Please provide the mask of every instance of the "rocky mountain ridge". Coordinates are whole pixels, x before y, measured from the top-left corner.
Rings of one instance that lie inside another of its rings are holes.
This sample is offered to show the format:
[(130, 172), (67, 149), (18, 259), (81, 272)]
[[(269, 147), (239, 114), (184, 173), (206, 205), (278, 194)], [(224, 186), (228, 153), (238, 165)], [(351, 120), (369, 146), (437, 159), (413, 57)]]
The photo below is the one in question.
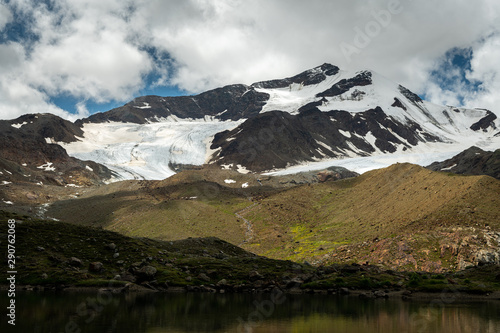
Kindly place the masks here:
[(441, 162), (436, 162), (426, 167), (434, 171), (443, 171), (467, 175), (488, 175), (497, 179), (500, 179), (500, 148), (493, 152), (486, 151), (474, 146), (449, 159)]

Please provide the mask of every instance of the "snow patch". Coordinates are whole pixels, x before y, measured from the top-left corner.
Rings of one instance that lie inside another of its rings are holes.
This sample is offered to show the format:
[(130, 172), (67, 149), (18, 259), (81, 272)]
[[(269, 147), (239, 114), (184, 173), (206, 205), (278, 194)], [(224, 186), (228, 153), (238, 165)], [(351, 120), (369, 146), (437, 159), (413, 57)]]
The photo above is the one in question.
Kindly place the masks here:
[(347, 131), (344, 131), (339, 129), (339, 132), (344, 136), (348, 138), (351, 138), (351, 133)]
[(43, 170), (48, 172), (51, 171), (55, 171), (55, 167), (51, 166), (54, 164), (51, 162), (46, 162), (46, 163), (42, 165), (37, 167), (39, 169), (43, 169)]
[(227, 184), (237, 183), (236, 182), (236, 181), (231, 179), (226, 179), (223, 181)]
[(13, 205), (14, 203), (11, 201), (6, 201), (2, 199), (2, 202), (5, 204), (9, 205)]
[[(329, 146), (323, 142), (318, 140), (316, 140), (316, 143), (322, 147), (329, 151), (332, 151), (330, 146)], [(321, 151), (320, 152), (318, 148), (318, 152), (324, 155)]]
[(93, 172), (94, 170), (89, 166), (87, 164), (85, 168), (89, 171)]
[(453, 166), (442, 168), (441, 171), (448, 171), (452, 169), (458, 165), (456, 164), (451, 165)]
[(5, 185), (12, 184), (12, 182), (4, 181), (2, 181), (2, 183), (0, 185)]
[(369, 131), (364, 137), (365, 141), (369, 143), (376, 151), (380, 151), (379, 150), (375, 143), (377, 138), (373, 135), (371, 131)]
[(239, 164), (237, 166), (237, 170), (239, 173), (246, 174), (250, 173), (250, 170), (249, 170), (245, 167)]
[(141, 109), (150, 109), (151, 107), (149, 103), (145, 102), (142, 103), (145, 105), (141, 106), (134, 106), (134, 108)]
[(23, 126), (29, 123), (25, 122), (22, 122), (24, 123), (16, 124), (11, 124), (12, 127), (19, 129)]
[(242, 188), (248, 188), (249, 187), (249, 183), (247, 182), (242, 184)]

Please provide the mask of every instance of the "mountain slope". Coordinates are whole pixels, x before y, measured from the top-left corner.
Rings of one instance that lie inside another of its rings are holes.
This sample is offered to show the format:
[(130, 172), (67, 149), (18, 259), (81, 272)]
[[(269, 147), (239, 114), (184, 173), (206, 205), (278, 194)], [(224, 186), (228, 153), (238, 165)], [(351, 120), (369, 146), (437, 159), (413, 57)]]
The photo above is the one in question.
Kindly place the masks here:
[(500, 148), (493, 152), (488, 152), (473, 146), (450, 159), (440, 162), (436, 162), (426, 167), (434, 171), (445, 171), (459, 174), (474, 175), (488, 175), (495, 178), (500, 179)]
[(79, 185), (101, 184), (113, 176), (112, 172), (104, 166), (93, 161), (82, 161), (68, 155), (66, 151), (56, 142), (63, 143), (74, 142), (84, 135), (82, 129), (73, 123), (51, 114), (34, 114), (22, 116), (14, 120), (0, 120), (0, 180), (7, 182), (25, 182), (64, 185), (70, 184)]
[(246, 247), (272, 257), (288, 258), (294, 260), (310, 260), (323, 263), (344, 261), (360, 263), (367, 261), (398, 269), (434, 270), (463, 268), (488, 258), (498, 264), (500, 260), (500, 182), (492, 178), (483, 176), (469, 177), (452, 177), (407, 164), (400, 164), (384, 169), (371, 171), (351, 180), (297, 188), (261, 200), (259, 208), (247, 213), (244, 218), (252, 221), (255, 241)]
[(198, 172), (184, 172), (161, 182), (134, 182), (123, 188), (118, 187), (119, 183), (103, 187), (99, 191), (114, 187), (113, 191), (85, 194), (80, 198), (55, 203), (48, 208), (48, 215), (68, 222), (99, 226), (133, 236), (146, 236), (165, 240), (192, 237), (216, 236), (258, 254), (278, 259), (305, 260), (316, 263), (349, 262), (362, 263), (367, 261), (396, 269), (425, 270), (436, 271), (461, 268), (483, 262), (500, 262), (500, 225), (500, 181), (486, 176), (456, 176), (435, 172), (410, 164), (397, 164), (388, 168), (371, 171), (353, 179), (297, 186), (286, 190), (269, 186), (268, 179), (257, 181), (257, 176), (239, 174), (227, 169), (227, 178), (235, 181), (218, 183)]
[[(287, 81), (289, 86), (262, 83), (254, 84), (258, 91), (270, 96), (259, 117), (251, 118), (231, 131), (219, 134), (214, 138), (211, 148), (219, 151), (214, 154), (211, 161), (220, 164), (238, 164), (252, 170), (260, 171), (328, 158), (338, 158), (418, 151), (420, 145), (430, 143), (442, 143), (434, 146), (440, 150), (453, 149), (476, 142), (492, 146), (500, 144), (495, 135), (499, 123), (496, 115), (487, 110), (472, 110), (438, 106), (421, 100), (418, 96), (402, 86), (394, 83), (371, 71), (351, 72), (336, 70), (311, 85)], [(276, 114), (276, 109), (290, 115)], [(258, 162), (251, 156), (259, 156)]]

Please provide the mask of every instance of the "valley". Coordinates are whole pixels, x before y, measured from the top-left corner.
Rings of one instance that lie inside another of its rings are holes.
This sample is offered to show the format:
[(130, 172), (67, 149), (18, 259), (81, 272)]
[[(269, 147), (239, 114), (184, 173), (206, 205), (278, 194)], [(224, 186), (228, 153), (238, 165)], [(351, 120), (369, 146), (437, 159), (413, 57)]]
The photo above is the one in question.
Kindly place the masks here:
[[(256, 254), (276, 259), (306, 262), (316, 266), (342, 263), (373, 264), (393, 270), (440, 272), (461, 270), (481, 264), (498, 264), (500, 260), (500, 181), (487, 176), (464, 176), (431, 171), (416, 165), (402, 163), (365, 173), (360, 176), (336, 180), (319, 181), (320, 175), (315, 175), (315, 182), (301, 174), (285, 176), (265, 176), (218, 169), (210, 166), (197, 170), (186, 170), (162, 181), (124, 181), (93, 188), (66, 188), (67, 193), (42, 204), (42, 214), (25, 197), (25, 206), (19, 204), (5, 209), (15, 212), (113, 231), (132, 237), (145, 237), (164, 241), (179, 240), (191, 237), (216, 237)], [(300, 179), (309, 179), (304, 184), (296, 184)]]

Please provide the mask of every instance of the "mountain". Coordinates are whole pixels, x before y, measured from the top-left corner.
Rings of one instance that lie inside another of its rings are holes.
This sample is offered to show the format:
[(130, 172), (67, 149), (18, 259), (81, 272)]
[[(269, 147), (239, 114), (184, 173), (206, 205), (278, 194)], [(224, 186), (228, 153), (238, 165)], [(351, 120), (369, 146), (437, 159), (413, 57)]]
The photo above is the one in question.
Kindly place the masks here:
[[(497, 148), (500, 144), (500, 121), (495, 113), (482, 109), (468, 109), (437, 105), (424, 101), (410, 90), (371, 71), (346, 71), (330, 64), (324, 64), (288, 78), (258, 82), (250, 85), (238, 84), (226, 86), (192, 96), (169, 97), (145, 96), (137, 98), (121, 107), (70, 123), (54, 116), (27, 115), (10, 122), (4, 121), (2, 126), (8, 130), (7, 136), (16, 137), (11, 143), (6, 142), (2, 155), (6, 160), (24, 163), (25, 156), (34, 155), (38, 163), (56, 163), (52, 159), (63, 159), (64, 151), (70, 156), (81, 161), (93, 161), (108, 168), (96, 175), (101, 181), (115, 175), (115, 179), (161, 179), (172, 176), (180, 168), (202, 165), (208, 163), (245, 172), (264, 172), (304, 165), (314, 168), (315, 163), (328, 161), (329, 165), (321, 165), (316, 169), (323, 169), (348, 159), (363, 158), (366, 163), (353, 171), (360, 172), (398, 162), (411, 162), (425, 165), (439, 159), (449, 158), (472, 144), (487, 149)], [(380, 157), (391, 156), (390, 161), (380, 162)]]
[(417, 153), (430, 159), (429, 151), (437, 159), (443, 156), (450, 157), (472, 144), (481, 144), (485, 148), (498, 146), (500, 141), (500, 121), (492, 111), (439, 106), (422, 100), (408, 89), (371, 71), (344, 71), (330, 64), (324, 64), (289, 78), (258, 82), (251, 85), (230, 85), (193, 96), (173, 97), (143, 96), (111, 111), (97, 114), (77, 122), (85, 133), (83, 142), (64, 144), (70, 154), (81, 159), (94, 160), (106, 165), (127, 179), (134, 178), (158, 179), (170, 176), (175, 172), (168, 164), (198, 165), (209, 163), (239, 170), (260, 172), (331, 159), (393, 155), (395, 161), (413, 161)]
[(441, 162), (436, 162), (426, 167), (434, 171), (443, 171), (467, 175), (488, 175), (497, 179), (500, 179), (500, 148), (493, 152), (486, 151), (474, 146), (449, 159)]
[(24, 182), (42, 184), (69, 185), (83, 185), (102, 184), (104, 180), (112, 178), (113, 174), (108, 168), (93, 161), (82, 161), (68, 155), (66, 151), (58, 143), (65, 143), (74, 142), (85, 134), (80, 127), (73, 123), (51, 114), (28, 114), (13, 120), (0, 120), (0, 175), (4, 184)]
[[(495, 140), (498, 146), (499, 123), (495, 114), (487, 110), (472, 110), (438, 106), (421, 100), (418, 96), (402, 86), (391, 82), (376, 73), (365, 71), (354, 73), (343, 71), (331, 71), (320, 81), (293, 83), (287, 86), (263, 83), (253, 84), (257, 91), (268, 93), (270, 97), (259, 116), (249, 119), (235, 129), (215, 135), (211, 149), (219, 150), (210, 160), (219, 164), (241, 165), (251, 170), (262, 171), (329, 158), (338, 158), (418, 151), (420, 147), (430, 143), (440, 143), (445, 145), (432, 145), (442, 150), (450, 149), (454, 144), (461, 145), (465, 142)], [(317, 68), (309, 72), (311, 76), (322, 68)]]

